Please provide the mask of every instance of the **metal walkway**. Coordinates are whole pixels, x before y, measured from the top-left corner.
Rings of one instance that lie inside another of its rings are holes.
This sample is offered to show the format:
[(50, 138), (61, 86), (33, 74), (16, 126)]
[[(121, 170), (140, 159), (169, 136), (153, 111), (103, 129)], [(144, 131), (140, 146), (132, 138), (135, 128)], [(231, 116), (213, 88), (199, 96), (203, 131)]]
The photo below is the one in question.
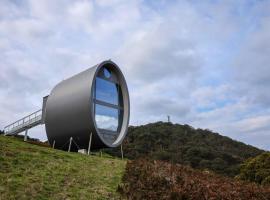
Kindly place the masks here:
[(15, 135), (21, 132), (28, 130), (28, 129), (38, 125), (41, 124), (42, 124), (42, 110), (39, 110), (35, 112), (13, 123), (9, 125), (4, 128), (4, 134), (7, 135)]

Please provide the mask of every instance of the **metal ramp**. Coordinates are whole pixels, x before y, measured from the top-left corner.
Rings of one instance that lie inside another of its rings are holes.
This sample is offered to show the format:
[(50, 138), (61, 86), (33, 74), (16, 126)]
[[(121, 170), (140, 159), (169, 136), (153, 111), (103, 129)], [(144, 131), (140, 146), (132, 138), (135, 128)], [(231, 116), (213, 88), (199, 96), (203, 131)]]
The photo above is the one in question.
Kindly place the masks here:
[(31, 128), (35, 126), (39, 125), (43, 123), (42, 110), (42, 109), (39, 110), (21, 119), (14, 122), (15, 123), (10, 124), (4, 128), (4, 134), (7, 135), (16, 135), (20, 133), (21, 132), (26, 131)]

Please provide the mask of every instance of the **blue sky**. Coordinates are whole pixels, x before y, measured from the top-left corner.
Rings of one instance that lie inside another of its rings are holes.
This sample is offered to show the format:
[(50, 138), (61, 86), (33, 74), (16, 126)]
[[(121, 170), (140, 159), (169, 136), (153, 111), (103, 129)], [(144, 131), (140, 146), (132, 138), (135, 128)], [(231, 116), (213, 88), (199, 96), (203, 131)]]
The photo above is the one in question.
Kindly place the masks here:
[[(233, 0), (219, 1), (184, 1), (103, 0), (96, 1), (46, 0), (9, 1), (0, 0), (0, 67), (1, 71), (0, 96), (0, 128), (40, 108), (43, 96), (49, 94), (54, 85), (66, 78), (106, 59), (112, 59), (120, 66), (127, 80), (131, 98), (131, 124), (138, 125), (161, 120), (165, 121), (170, 114), (173, 123), (189, 124), (195, 127), (206, 128), (258, 147), (270, 150), (270, 82), (270, 1)], [(40, 126), (29, 131), (31, 136), (46, 139), (45, 126)]]

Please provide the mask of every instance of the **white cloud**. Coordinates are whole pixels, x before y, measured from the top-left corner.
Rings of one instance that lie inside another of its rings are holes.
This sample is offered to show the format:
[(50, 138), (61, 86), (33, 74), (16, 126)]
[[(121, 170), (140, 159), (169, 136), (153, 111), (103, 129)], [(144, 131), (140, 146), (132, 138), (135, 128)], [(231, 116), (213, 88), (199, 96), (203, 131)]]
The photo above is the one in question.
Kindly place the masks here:
[(71, 4), (68, 8), (68, 12), (70, 20), (70, 21), (74, 22), (72, 23), (78, 27), (84, 26), (88, 27), (89, 30), (94, 31), (95, 29), (95, 27), (91, 27), (91, 25), (93, 22), (93, 12), (94, 8), (93, 7), (93, 3), (89, 1), (75, 1), (75, 2)]
[(263, 131), (263, 130), (267, 132), (269, 130), (270, 126), (270, 115), (264, 115), (262, 116), (256, 116), (245, 119), (243, 119), (235, 124), (235, 129), (241, 130), (241, 132), (246, 133), (250, 133), (254, 132)]

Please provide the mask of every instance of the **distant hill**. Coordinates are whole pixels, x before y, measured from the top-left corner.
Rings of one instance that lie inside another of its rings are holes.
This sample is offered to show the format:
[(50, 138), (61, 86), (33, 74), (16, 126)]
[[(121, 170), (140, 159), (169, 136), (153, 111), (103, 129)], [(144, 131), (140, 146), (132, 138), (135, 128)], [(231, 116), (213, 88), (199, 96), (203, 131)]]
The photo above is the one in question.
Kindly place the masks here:
[(121, 181), (122, 174), (124, 173), (126, 162), (119, 159), (114, 159), (104, 155), (101, 157), (94, 155), (90, 156), (77, 153), (71, 153), (31, 144), (24, 142), (19, 138), (4, 136), (0, 136), (0, 200), (18, 199), (22, 200), (27, 199), (48, 199), (52, 200), (65, 199), (79, 199), (83, 200), (96, 199), (120, 199), (119, 195), (116, 191)]
[[(241, 142), (235, 141), (228, 137), (222, 136), (209, 130), (196, 129), (188, 125), (183, 125), (160, 122), (154, 123), (135, 127), (135, 126), (129, 127), (128, 134), (123, 144), (124, 156), (130, 159), (133, 159), (143, 157), (147, 157), (152, 159), (163, 160), (186, 165), (189, 165), (194, 168), (203, 169), (208, 169), (220, 174), (222, 174), (233, 177), (239, 173), (239, 166), (247, 159), (258, 155), (264, 152), (264, 151), (250, 145), (247, 145)], [(105, 150), (109, 153), (116, 156), (121, 156), (119, 148)]]

